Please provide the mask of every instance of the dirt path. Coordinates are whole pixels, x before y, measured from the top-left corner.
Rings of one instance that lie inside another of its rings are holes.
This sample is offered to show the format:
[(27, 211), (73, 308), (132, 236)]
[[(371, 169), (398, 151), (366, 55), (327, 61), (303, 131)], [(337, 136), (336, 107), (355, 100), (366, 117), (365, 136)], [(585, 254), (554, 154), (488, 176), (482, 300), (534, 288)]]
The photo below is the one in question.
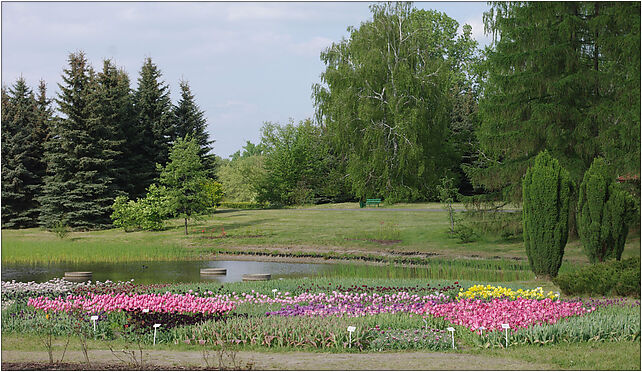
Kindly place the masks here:
[[(457, 353), (419, 352), (392, 352), (357, 354), (343, 354), (300, 352), (273, 353), (263, 352), (243, 352), (236, 354), (236, 369), (250, 367), (255, 370), (545, 370), (555, 369), (548, 365), (529, 363), (512, 359)], [(202, 354), (196, 351), (158, 351), (146, 351), (145, 362), (166, 368), (206, 366)], [(18, 351), (2, 351), (2, 362), (47, 362), (47, 352)], [(110, 350), (89, 350), (89, 358), (92, 363), (114, 363), (119, 361)], [(81, 362), (85, 360), (80, 351), (68, 351), (65, 357), (65, 362)], [(213, 352), (210, 357), (210, 366), (219, 366), (217, 357)], [(226, 357), (225, 362), (228, 368), (235, 368), (231, 360)], [(54, 353), (54, 359), (60, 357), (59, 353)]]

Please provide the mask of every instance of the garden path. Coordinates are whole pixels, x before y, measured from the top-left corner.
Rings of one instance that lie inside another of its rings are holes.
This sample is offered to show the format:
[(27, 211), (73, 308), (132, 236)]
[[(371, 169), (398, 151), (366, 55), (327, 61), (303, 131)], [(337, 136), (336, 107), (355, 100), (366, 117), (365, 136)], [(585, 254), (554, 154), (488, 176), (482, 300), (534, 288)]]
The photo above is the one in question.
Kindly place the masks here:
[[(253, 370), (546, 370), (555, 369), (548, 365), (529, 363), (515, 359), (458, 353), (422, 352), (391, 352), (354, 354), (344, 353), (282, 352), (263, 352), (241, 351), (236, 356), (237, 365), (243, 368), (250, 362)], [(184, 351), (154, 350), (146, 352), (145, 361), (161, 367), (170, 368), (174, 366), (206, 366), (200, 351)], [(46, 352), (2, 350), (2, 362), (46, 362), (48, 358)], [(109, 350), (89, 350), (89, 361), (96, 363), (114, 363), (119, 361)], [(82, 362), (84, 359), (80, 351), (68, 351), (65, 357), (65, 362)], [(212, 353), (210, 365), (218, 366), (216, 355)], [(54, 358), (59, 357), (59, 353), (54, 353)]]

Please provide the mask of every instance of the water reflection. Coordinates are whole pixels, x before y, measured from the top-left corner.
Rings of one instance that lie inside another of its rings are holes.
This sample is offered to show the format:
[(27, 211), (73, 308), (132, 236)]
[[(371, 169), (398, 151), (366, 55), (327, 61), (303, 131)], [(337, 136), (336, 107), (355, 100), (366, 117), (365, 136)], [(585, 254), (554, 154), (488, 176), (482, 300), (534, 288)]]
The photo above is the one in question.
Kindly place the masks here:
[[(172, 262), (143, 262), (82, 264), (66, 263), (33, 266), (29, 265), (3, 264), (1, 275), (3, 281), (15, 280), (22, 282), (32, 281), (39, 282), (44, 282), (54, 278), (62, 278), (66, 271), (92, 271), (94, 281), (124, 281), (132, 279), (141, 284), (193, 282), (204, 281), (231, 282), (242, 281), (242, 274), (254, 274), (267, 273), (272, 274), (273, 279), (292, 277), (313, 276), (325, 273), (330, 269), (329, 265), (321, 264), (312, 264), (252, 261), (174, 261)], [(222, 276), (201, 276), (199, 271), (203, 268), (227, 268), (227, 274)]]

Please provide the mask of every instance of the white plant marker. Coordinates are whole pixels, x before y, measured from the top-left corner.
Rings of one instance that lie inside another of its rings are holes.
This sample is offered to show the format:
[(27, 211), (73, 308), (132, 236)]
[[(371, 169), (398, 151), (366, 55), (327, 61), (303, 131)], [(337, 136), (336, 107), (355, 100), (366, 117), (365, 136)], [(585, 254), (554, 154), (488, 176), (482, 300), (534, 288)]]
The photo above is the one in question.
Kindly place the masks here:
[(483, 330), (485, 330), (485, 327), (484, 326), (481, 326), (477, 328), (481, 330), (481, 334), (483, 337)]
[(347, 330), (349, 333), (349, 346), (351, 349), (351, 339), (352, 331), (353, 333), (356, 329), (357, 328), (353, 326), (349, 326), (348, 325)]
[(427, 332), (428, 326), (427, 322), (425, 318), (423, 318), (423, 322), (425, 323), (425, 329)]
[(142, 309), (142, 312), (145, 313), (149, 313), (149, 309)]
[(505, 331), (506, 349), (508, 346), (508, 329), (510, 329), (510, 328), (509, 324), (501, 324), (502, 327)]
[(454, 333), (455, 329), (452, 327), (448, 327), (447, 329), (450, 333), (451, 331), (452, 348), (455, 349), (454, 340)]
[(274, 289), (272, 290), (273, 294), (274, 299), (276, 296), (276, 294), (278, 290), (276, 289)]
[(161, 324), (157, 324), (159, 323), (153, 325), (154, 329), (154, 336), (153, 343), (155, 346), (156, 340), (157, 328), (161, 326)]
[(96, 321), (98, 320), (98, 316), (96, 315), (94, 315), (90, 317), (91, 320), (93, 324), (93, 328), (95, 334), (96, 331)]

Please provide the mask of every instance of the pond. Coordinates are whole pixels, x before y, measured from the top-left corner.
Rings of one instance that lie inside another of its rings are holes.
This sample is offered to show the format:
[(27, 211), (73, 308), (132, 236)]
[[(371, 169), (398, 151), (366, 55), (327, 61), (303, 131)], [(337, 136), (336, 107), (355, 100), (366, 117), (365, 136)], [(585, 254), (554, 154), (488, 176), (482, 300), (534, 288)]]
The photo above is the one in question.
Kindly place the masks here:
[[(92, 271), (92, 281), (125, 281), (134, 279), (136, 283), (146, 284), (161, 283), (181, 283), (205, 281), (230, 282), (241, 282), (243, 274), (272, 274), (272, 279), (304, 277), (380, 278), (459, 279), (465, 277), (474, 280), (499, 281), (530, 280), (533, 275), (530, 271), (512, 267), (504, 268), (472, 261), (464, 264), (457, 261), (436, 262), (428, 266), (403, 266), (391, 264), (383, 265), (369, 265), (357, 263), (322, 263), (316, 264), (230, 260), (211, 260), (207, 261), (155, 261), (145, 262), (76, 264), (78, 263), (58, 263), (46, 265), (14, 264), (2, 264), (1, 277), (3, 281), (15, 280), (22, 282), (44, 282), (54, 278), (62, 278), (67, 271)], [(223, 276), (200, 276), (201, 268), (227, 268), (227, 274)]]
[[(224, 261), (164, 261), (116, 263), (94, 263), (88, 264), (60, 263), (45, 265), (31, 265), (3, 264), (1, 276), (3, 281), (15, 280), (22, 282), (32, 281), (39, 282), (44, 282), (54, 278), (62, 278), (67, 271), (91, 271), (93, 274), (92, 281), (125, 281), (134, 279), (136, 283), (146, 284), (159, 283), (172, 283), (205, 281), (234, 282), (241, 281), (244, 274), (270, 273), (273, 279), (293, 277), (312, 276), (320, 274), (328, 270), (328, 265), (320, 264), (285, 263), (277, 262), (241, 261)], [(201, 276), (199, 271), (203, 268), (227, 268), (227, 274), (219, 276)]]

